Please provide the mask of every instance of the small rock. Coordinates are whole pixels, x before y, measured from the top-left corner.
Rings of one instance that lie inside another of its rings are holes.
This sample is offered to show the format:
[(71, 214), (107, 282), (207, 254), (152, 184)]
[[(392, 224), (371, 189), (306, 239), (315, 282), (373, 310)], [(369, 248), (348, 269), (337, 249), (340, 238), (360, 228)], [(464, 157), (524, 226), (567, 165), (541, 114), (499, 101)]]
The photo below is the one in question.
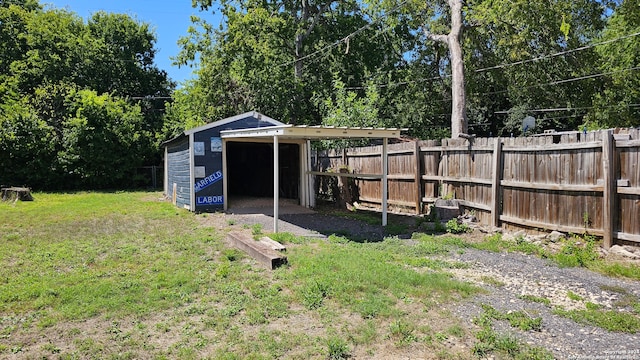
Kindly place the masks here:
[(614, 254), (632, 259), (640, 259), (640, 255), (631, 252), (626, 250), (623, 246), (617, 245), (613, 245), (609, 250), (609, 254)]
[(547, 235), (547, 239), (550, 241), (555, 243), (556, 242), (563, 238), (565, 238), (565, 234), (562, 233), (557, 231), (552, 231), (551, 233)]

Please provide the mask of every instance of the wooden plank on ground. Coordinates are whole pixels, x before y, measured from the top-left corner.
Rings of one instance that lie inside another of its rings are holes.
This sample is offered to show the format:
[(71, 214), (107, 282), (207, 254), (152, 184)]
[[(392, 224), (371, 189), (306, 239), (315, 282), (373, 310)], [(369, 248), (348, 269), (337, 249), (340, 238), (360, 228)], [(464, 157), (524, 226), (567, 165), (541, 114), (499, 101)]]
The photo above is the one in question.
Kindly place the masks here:
[(274, 269), (287, 263), (287, 257), (276, 251), (259, 241), (254, 240), (250, 235), (242, 232), (231, 232), (227, 234), (227, 240), (237, 248), (245, 252), (257, 261), (270, 269)]

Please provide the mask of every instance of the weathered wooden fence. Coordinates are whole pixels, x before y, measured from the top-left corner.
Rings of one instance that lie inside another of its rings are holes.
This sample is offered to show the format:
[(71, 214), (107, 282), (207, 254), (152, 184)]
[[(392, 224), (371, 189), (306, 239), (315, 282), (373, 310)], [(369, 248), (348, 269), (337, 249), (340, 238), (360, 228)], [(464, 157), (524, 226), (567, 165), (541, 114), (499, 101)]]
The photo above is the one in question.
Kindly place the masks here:
[[(441, 141), (427, 141), (409, 142), (389, 145), (388, 151), (389, 177), (389, 208), (418, 214), (423, 212), (439, 197), (457, 198), (465, 209), (474, 211), (480, 222), (487, 225), (510, 227), (521, 227), (579, 233), (589, 233), (603, 237), (605, 246), (610, 246), (615, 240), (640, 243), (640, 129), (617, 129), (587, 133), (551, 134), (537, 137), (509, 138), (445, 139)], [(319, 154), (318, 163), (325, 163), (324, 169), (345, 167), (354, 174), (381, 174), (381, 145)], [(360, 203), (381, 207), (381, 180), (356, 177)]]

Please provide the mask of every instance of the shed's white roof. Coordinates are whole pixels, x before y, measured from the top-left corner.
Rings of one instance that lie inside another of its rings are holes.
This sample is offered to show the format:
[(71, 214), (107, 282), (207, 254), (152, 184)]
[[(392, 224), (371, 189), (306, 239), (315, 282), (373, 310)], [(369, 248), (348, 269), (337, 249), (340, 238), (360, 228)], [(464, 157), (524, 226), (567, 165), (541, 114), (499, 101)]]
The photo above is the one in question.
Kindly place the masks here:
[(244, 138), (267, 137), (277, 136), (283, 138), (310, 139), (354, 138), (399, 138), (402, 132), (408, 129), (398, 128), (383, 128), (361, 127), (347, 127), (292, 125), (279, 125), (269, 127), (228, 130), (221, 131), (221, 138)]
[(249, 117), (253, 117), (265, 122), (270, 123), (269, 126), (277, 125), (278, 126), (285, 125), (285, 124), (260, 113), (255, 111), (252, 111), (230, 117), (210, 123), (194, 128), (189, 129), (183, 132), (186, 136), (200, 131), (224, 125), (235, 121), (244, 119)]

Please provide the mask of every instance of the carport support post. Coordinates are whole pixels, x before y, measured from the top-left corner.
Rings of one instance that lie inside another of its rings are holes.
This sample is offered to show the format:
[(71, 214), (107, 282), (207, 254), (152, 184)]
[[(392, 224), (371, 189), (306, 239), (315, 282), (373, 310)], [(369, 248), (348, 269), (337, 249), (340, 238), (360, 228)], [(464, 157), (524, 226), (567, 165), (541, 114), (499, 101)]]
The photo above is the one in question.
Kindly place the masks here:
[(387, 219), (388, 185), (388, 139), (383, 137), (382, 152), (382, 226), (387, 226)]
[(274, 194), (273, 198), (274, 202), (273, 208), (274, 228), (274, 233), (278, 233), (279, 201), (279, 147), (278, 136), (274, 134), (273, 141), (274, 151), (273, 149), (274, 161), (273, 160), (274, 165)]

